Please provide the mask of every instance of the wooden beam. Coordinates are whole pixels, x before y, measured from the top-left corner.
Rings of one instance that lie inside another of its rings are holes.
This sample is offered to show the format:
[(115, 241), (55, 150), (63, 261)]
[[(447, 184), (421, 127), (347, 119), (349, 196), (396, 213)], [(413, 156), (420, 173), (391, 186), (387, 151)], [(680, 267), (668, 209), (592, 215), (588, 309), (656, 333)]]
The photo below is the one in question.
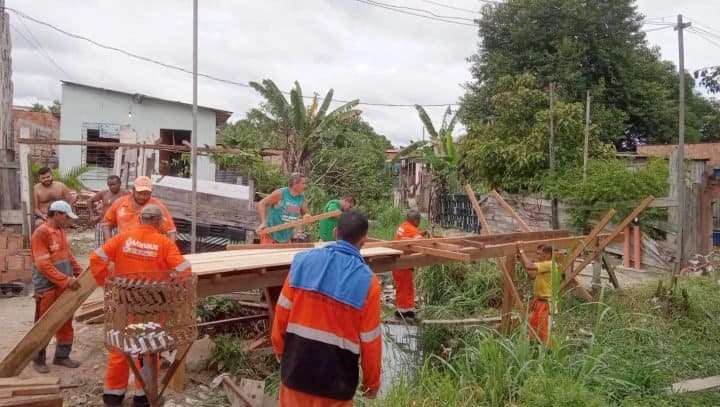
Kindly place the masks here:
[(575, 249), (566, 259), (562, 266), (562, 271), (570, 270), (570, 266), (574, 263), (578, 256), (596, 239), (598, 235), (612, 219), (616, 213), (615, 209), (611, 209), (593, 228), (590, 233), (584, 241), (579, 245)]
[(16, 397), (0, 400), (0, 407), (63, 407), (63, 397), (59, 394), (50, 394), (48, 395), (29, 396), (21, 397)]
[(604, 253), (602, 256), (601, 254), (601, 260), (606, 269), (608, 275), (611, 282), (615, 289), (621, 290), (621, 286), (617, 277), (615, 273), (614, 268), (607, 259), (607, 257)]
[(475, 193), (470, 184), (465, 184), (464, 188), (468, 197), (481, 224), (481, 235), (488, 235), (492, 233), (489, 225), (482, 211), (482, 209), (476, 197)]
[(708, 390), (720, 387), (720, 376), (712, 376), (703, 378), (686, 380), (672, 384), (671, 391), (674, 393), (683, 393), (701, 391)]
[(338, 210), (315, 215), (302, 218), (296, 221), (290, 222), (283, 224), (275, 226), (264, 228), (260, 233), (267, 234), (297, 227), (316, 222), (321, 220), (330, 218), (339, 217), (342, 213), (342, 211)]
[(316, 247), (315, 243), (280, 243), (276, 244), (245, 244), (227, 245), (225, 250), (247, 250), (270, 249), (285, 249), (312, 248)]
[(501, 319), (500, 317), (485, 317), (481, 318), (471, 318), (451, 320), (421, 320), (419, 325), (427, 325), (447, 327), (462, 327), (482, 325), (489, 325), (496, 324), (500, 323)]
[(8, 377), (17, 376), (27, 365), (39, 350), (46, 346), (57, 331), (90, 296), (97, 286), (91, 273), (87, 270), (78, 277), (80, 288), (76, 291), (66, 289), (63, 293), (22, 339), (0, 363), (0, 377)]
[(214, 321), (205, 322), (197, 324), (197, 328), (204, 327), (209, 327), (233, 323), (240, 322), (252, 321), (260, 319), (267, 319), (269, 314), (265, 313), (263, 314), (245, 316), (226, 319)]
[(491, 193), (501, 206), (508, 211), (513, 218), (520, 224), (521, 228), (525, 231), (529, 231), (530, 229), (526, 222), (520, 217), (517, 213), (504, 199), (497, 191), (493, 189)]
[(425, 254), (436, 257), (464, 262), (469, 262), (471, 258), (470, 254), (440, 249), (435, 248), (426, 246), (414, 245), (413, 246), (409, 246), (409, 250), (416, 252)]
[[(639, 206), (634, 209), (610, 234), (603, 239), (600, 239), (596, 252), (585, 258), (577, 268), (573, 270), (571, 280), (578, 274), (600, 254), (618, 235), (644, 210), (650, 205), (654, 199), (654, 196), (649, 196), (641, 202)], [(569, 280), (566, 279), (561, 285), (561, 290), (568, 286)]]
[(59, 385), (61, 379), (58, 377), (42, 377), (23, 379), (15, 377), (9, 377), (7, 378), (0, 378), (0, 389), (24, 386), (40, 386)]

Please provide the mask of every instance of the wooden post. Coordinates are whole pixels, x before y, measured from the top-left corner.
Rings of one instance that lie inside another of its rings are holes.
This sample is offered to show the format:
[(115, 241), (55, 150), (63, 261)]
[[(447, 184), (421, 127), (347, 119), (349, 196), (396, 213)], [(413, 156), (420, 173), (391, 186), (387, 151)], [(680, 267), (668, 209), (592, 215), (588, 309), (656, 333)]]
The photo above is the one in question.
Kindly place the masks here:
[(641, 240), (640, 225), (632, 225), (633, 233), (633, 258), (634, 268), (639, 271), (642, 269), (641, 256)]
[(631, 267), (631, 235), (630, 226), (623, 231), (624, 238), (623, 245), (623, 266), (628, 269)]
[(516, 260), (515, 256), (507, 256), (505, 259), (504, 267), (508, 272), (510, 279), (503, 279), (503, 295), (501, 309), (501, 332), (504, 334), (509, 334), (512, 328), (512, 312), (513, 304), (512, 291), (514, 287), (509, 286), (511, 285), (515, 278), (515, 268)]
[(10, 21), (8, 13), (5, 10), (5, 0), (0, 0), (0, 9), (2, 12), (0, 15), (0, 162), (14, 160), (13, 153), (14, 147), (14, 143), (12, 131), (12, 112), (13, 92), (12, 71), (11, 50)]
[[(554, 95), (555, 83), (551, 82), (549, 86), (549, 102), (550, 106), (549, 123), (549, 162), (550, 172), (554, 174), (555, 166), (555, 139), (554, 110)], [(560, 228), (559, 223), (559, 218), (558, 201), (556, 197), (552, 197), (551, 202), (551, 226), (553, 230), (557, 230)]]
[(591, 94), (589, 89), (586, 95), (586, 114), (585, 121), (584, 138), (583, 171), (583, 182), (587, 181), (587, 174), (589, 155), (589, 148), (590, 126), (590, 116)]
[[(29, 161), (29, 145), (19, 144), (19, 155), (20, 161), (19, 174), (21, 202), (23, 202), (25, 211), (23, 214), (25, 219), (27, 220), (27, 229), (22, 231), (24, 234), (28, 240), (34, 228), (34, 210), (35, 212), (34, 195), (32, 192), (32, 179), (31, 164)], [(27, 136), (29, 133), (29, 128), (21, 128), (21, 135)]]

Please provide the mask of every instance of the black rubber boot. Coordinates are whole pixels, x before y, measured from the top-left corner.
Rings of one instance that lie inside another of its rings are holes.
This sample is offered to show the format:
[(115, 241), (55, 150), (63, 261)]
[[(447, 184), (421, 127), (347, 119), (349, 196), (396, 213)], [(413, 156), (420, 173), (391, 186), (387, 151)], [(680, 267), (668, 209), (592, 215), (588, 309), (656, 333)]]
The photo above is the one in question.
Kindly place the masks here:
[(70, 353), (73, 345), (62, 345), (58, 344), (56, 347), (55, 356), (52, 364), (69, 368), (78, 368), (80, 365), (80, 363), (76, 361), (69, 358)]
[(137, 395), (133, 397), (133, 402), (132, 406), (135, 407), (149, 407), (150, 405), (148, 398), (144, 395), (140, 396), (137, 396)]
[(121, 407), (124, 399), (124, 395), (103, 394), (103, 402), (105, 407)]
[(35, 371), (41, 374), (45, 374), (49, 373), (49, 369), (46, 363), (46, 349), (40, 350), (33, 361), (33, 367)]

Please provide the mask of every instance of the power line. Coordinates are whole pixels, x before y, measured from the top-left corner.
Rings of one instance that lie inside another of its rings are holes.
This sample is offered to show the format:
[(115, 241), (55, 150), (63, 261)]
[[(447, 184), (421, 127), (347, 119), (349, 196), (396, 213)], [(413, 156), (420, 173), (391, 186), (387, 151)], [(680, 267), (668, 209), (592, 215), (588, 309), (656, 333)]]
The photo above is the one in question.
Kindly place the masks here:
[(448, 5), (434, 1), (430, 0), (418, 0), (420, 1), (428, 4), (432, 4), (441, 7), (458, 11), (466, 12), (472, 14), (476, 15), (480, 13), (476, 10), (472, 10)]
[(720, 34), (715, 34), (709, 31), (702, 29), (698, 27), (693, 27), (694, 30), (707, 35), (715, 38), (719, 40), (720, 40)]
[(688, 29), (688, 31), (694, 34), (703, 39), (709, 43), (719, 48), (720, 48), (720, 43), (716, 42), (703, 33), (692, 27)]
[[(13, 13), (20, 17), (49, 28), (62, 34), (69, 37), (87, 42), (97, 47), (125, 55), (131, 58), (158, 65), (165, 68), (182, 72), (192, 74), (192, 71), (182, 67), (144, 56), (112, 46), (101, 43), (85, 36), (69, 32), (52, 24), (32, 17), (12, 8), (6, 7), (4, 9)], [(198, 73), (198, 76), (218, 82), (246, 88), (253, 88), (248, 83), (240, 82), (206, 74)], [(385, 107), (415, 107), (416, 104), (375, 103), (372, 102), (359, 102), (358, 105)], [(457, 103), (445, 103), (441, 104), (419, 104), (425, 107), (444, 107), (457, 105)], [(350, 103), (352, 100), (333, 99), (332, 103)], [(315, 96), (307, 96), (303, 95), (304, 99), (312, 100)], [(291, 94), (287, 91), (280, 91), (287, 96)]]
[(47, 60), (57, 69), (64, 75), (70, 79), (70, 75), (59, 66), (51, 56), (46, 53), (42, 52), (40, 47), (33, 42), (20, 31), (16, 26), (11, 23), (10, 26), (15, 32), (17, 34), (25, 40), (30, 46), (34, 48), (35, 52), (39, 54), (39, 55)]
[(404, 6), (381, 2), (374, 0), (366, 0), (367, 2), (394, 8), (400, 10), (409, 10), (414, 12), (425, 13), (431, 16), (438, 18), (445, 19), (462, 20), (467, 21), (474, 22), (474, 19), (469, 18), (465, 17), (455, 16), (449, 16), (439, 15), (429, 10)]
[(667, 30), (673, 27), (671, 26), (667, 26), (665, 27), (661, 27), (650, 29), (644, 30), (642, 31), (646, 33), (660, 31), (665, 30)]
[(375, 2), (371, 0), (354, 0), (360, 3), (385, 9), (399, 13), (409, 15), (415, 16), (436, 21), (459, 25), (466, 26), (476, 27), (476, 24), (467, 23), (458, 21), (449, 20), (428, 15), (415, 13), (413, 12), (404, 10), (399, 8), (395, 8), (389, 5), (382, 3)]

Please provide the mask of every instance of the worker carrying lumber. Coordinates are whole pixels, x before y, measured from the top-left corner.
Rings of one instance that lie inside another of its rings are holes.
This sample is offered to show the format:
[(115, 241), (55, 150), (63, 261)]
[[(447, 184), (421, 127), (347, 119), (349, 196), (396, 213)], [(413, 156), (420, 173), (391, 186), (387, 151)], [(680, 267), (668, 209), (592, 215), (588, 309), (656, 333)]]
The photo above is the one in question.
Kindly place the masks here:
[(303, 252), (295, 255), (277, 303), (272, 329), (272, 343), (281, 366), (280, 406), (324, 407), (329, 406), (351, 406), (359, 381), (358, 360), (362, 368), (362, 391), (368, 399), (376, 396), (380, 385), (381, 363), (380, 284), (358, 251), (367, 240), (368, 218), (354, 209), (340, 215), (336, 231), (337, 241), (324, 247)]
[[(415, 293), (412, 268), (392, 270), (392, 275), (394, 280), (396, 291), (396, 310), (395, 315), (403, 320), (415, 318)], [(430, 235), (427, 231), (422, 232), (418, 229), (421, 222), (421, 212), (416, 208), (410, 208), (406, 214), (406, 220), (399, 227), (396, 232), (395, 240), (421, 239)]]
[[(165, 212), (158, 205), (148, 204), (141, 209), (139, 226), (123, 232), (112, 238), (101, 247), (95, 250), (90, 257), (90, 269), (95, 280), (99, 286), (104, 286), (107, 278), (113, 276), (154, 281), (166, 280), (174, 273), (190, 274), (190, 264), (182, 255), (175, 244), (163, 233)], [(110, 350), (105, 380), (103, 398), (105, 406), (121, 406), (126, 392), (130, 368), (124, 354)], [(133, 407), (149, 406), (149, 404), (140, 382), (136, 380)], [(141, 361), (137, 359), (136, 363), (140, 370)]]
[[(76, 278), (83, 270), (72, 253), (69, 246), (65, 229), (73, 220), (78, 218), (73, 212), (71, 206), (63, 200), (54, 202), (49, 205), (45, 222), (34, 231), (31, 238), (32, 278), (35, 289), (34, 297), (36, 301), (35, 322), (39, 320), (59, 297), (65, 289), (77, 290), (80, 286)], [(70, 368), (77, 368), (81, 364), (69, 358), (72, 347), (74, 335), (71, 316), (56, 333), (56, 347), (53, 364)], [(42, 348), (36, 356), (33, 363), (34, 369), (39, 373), (48, 373), (49, 369), (46, 364), (46, 349)]]
[(309, 215), (308, 206), (304, 194), (306, 177), (298, 173), (291, 174), (288, 187), (275, 190), (269, 195), (262, 199), (257, 205), (257, 211), (260, 219), (260, 223), (256, 230), (262, 244), (287, 243), (292, 241), (295, 234), (294, 228), (291, 228), (270, 233), (264, 233), (263, 229), (284, 224), (298, 220), (302, 217)]
[(139, 176), (134, 181), (132, 193), (121, 197), (114, 201), (111, 207), (106, 211), (103, 224), (103, 232), (105, 241), (109, 241), (112, 236), (112, 229), (117, 228), (119, 233), (123, 233), (140, 224), (140, 214), (142, 209), (147, 205), (155, 205), (161, 209), (163, 217), (160, 227), (161, 232), (165, 233), (171, 241), (175, 241), (176, 237), (176, 227), (170, 213), (161, 201), (152, 197), (152, 181), (149, 177), (143, 176)]
[[(338, 211), (346, 212), (355, 207), (355, 199), (352, 195), (346, 194), (340, 199), (333, 199), (328, 202), (323, 209), (323, 213)], [(338, 220), (336, 217), (329, 218), (323, 219), (319, 222), (319, 239), (322, 241), (332, 241), (336, 239), (334, 235)]]
[(549, 344), (549, 335), (548, 337), (550, 319), (549, 318), (550, 309), (549, 300), (552, 294), (551, 287), (551, 277), (553, 250), (550, 245), (544, 244), (537, 247), (537, 262), (532, 262), (521, 247), (519, 253), (521, 261), (529, 277), (534, 279), (533, 300), (530, 306), (531, 314), (529, 324), (531, 329), (530, 336), (539, 339), (542, 343)]

